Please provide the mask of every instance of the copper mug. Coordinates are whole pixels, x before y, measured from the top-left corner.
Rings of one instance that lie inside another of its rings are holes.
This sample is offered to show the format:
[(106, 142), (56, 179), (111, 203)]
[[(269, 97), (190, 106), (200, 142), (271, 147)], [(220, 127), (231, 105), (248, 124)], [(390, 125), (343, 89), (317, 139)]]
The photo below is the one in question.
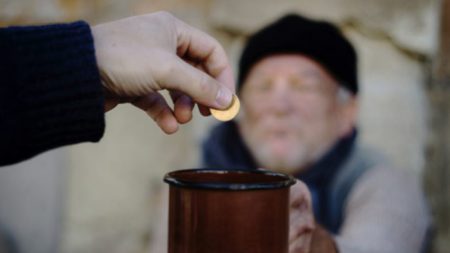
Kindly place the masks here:
[(168, 253), (288, 253), (289, 206), (289, 187), (295, 183), (294, 177), (286, 175), (263, 170), (224, 170), (202, 169), (192, 169), (171, 172), (165, 176), (164, 181), (170, 185), (169, 206), (169, 224)]

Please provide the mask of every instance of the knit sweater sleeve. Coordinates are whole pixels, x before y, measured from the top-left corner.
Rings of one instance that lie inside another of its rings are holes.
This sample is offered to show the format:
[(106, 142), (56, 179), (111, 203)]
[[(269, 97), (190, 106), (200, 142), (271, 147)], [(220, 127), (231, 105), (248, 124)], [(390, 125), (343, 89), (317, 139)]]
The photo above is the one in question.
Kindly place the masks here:
[(357, 181), (349, 196), (345, 211), (344, 224), (335, 239), (340, 253), (396, 253), (400, 252), (419, 253), (424, 245), (427, 231), (430, 225), (430, 217), (426, 203), (418, 178), (405, 172), (386, 167), (376, 167), (369, 171)]
[(12, 164), (26, 159), (44, 151), (57, 147), (87, 141), (97, 142), (102, 137), (104, 130), (104, 124), (103, 94), (96, 62), (93, 40), (89, 25), (81, 21), (75, 23), (38, 26), (0, 28), (0, 165)]

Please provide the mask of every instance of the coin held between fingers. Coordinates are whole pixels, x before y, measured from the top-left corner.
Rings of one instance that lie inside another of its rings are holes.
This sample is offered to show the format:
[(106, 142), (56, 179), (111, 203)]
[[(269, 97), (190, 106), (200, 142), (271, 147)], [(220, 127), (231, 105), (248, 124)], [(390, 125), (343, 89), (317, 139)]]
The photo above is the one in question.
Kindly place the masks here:
[(238, 114), (240, 107), (240, 103), (238, 98), (234, 93), (232, 100), (232, 101), (229, 107), (223, 110), (221, 110), (210, 108), (210, 111), (214, 118), (221, 121), (227, 121), (231, 120)]

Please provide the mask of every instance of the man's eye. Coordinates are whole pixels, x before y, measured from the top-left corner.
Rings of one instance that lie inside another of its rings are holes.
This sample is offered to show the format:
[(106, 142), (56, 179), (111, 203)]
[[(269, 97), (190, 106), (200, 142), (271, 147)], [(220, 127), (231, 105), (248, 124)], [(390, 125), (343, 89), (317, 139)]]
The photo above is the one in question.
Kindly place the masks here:
[(295, 89), (296, 90), (302, 91), (304, 88), (304, 86), (300, 81), (296, 80), (291, 80), (290, 83), (291, 88)]
[(296, 91), (303, 92), (312, 92), (317, 90), (318, 85), (315, 81), (311, 80), (291, 80), (290, 83), (291, 87)]
[(306, 91), (308, 90), (308, 86), (305, 82), (298, 80), (291, 80), (290, 83), (291, 88), (292, 88), (297, 91)]
[(260, 83), (255, 87), (257, 91), (261, 91), (261, 92), (265, 91), (269, 91), (270, 90), (272, 86), (270, 82), (266, 81)]

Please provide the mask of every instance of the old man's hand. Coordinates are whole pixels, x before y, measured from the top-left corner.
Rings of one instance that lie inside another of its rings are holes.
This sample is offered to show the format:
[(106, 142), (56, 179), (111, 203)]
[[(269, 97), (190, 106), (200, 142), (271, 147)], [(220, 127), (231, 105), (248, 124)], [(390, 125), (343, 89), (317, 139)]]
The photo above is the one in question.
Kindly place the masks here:
[(311, 195), (306, 185), (302, 181), (298, 181), (295, 185), (291, 187), (290, 194), (290, 220), (289, 243), (289, 253), (309, 253), (311, 246), (312, 236), (315, 229), (315, 225), (314, 216), (312, 208), (312, 204)]

